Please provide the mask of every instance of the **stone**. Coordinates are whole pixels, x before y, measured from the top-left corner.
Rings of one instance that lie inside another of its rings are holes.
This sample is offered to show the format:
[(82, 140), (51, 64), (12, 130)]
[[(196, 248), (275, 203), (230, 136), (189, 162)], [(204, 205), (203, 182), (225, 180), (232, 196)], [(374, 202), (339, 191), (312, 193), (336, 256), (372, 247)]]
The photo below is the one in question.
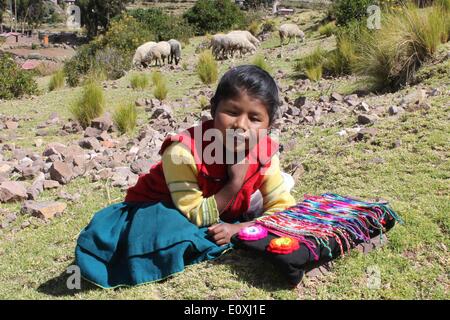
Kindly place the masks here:
[(375, 128), (362, 128), (355, 134), (349, 137), (349, 141), (359, 141), (368, 140), (374, 138), (378, 132), (379, 131)]
[(55, 180), (62, 184), (67, 184), (72, 179), (73, 175), (72, 169), (67, 163), (60, 161), (55, 161), (50, 168), (49, 172), (52, 180)]
[(108, 131), (103, 131), (97, 138), (98, 140), (103, 141), (107, 141), (111, 140), (111, 136), (106, 132)]
[(340, 113), (348, 111), (345, 107), (339, 105), (333, 104), (331, 108), (331, 112), (336, 113)]
[(49, 143), (46, 147), (42, 155), (48, 157), (52, 155), (57, 155), (61, 156), (64, 151), (66, 150), (67, 146), (63, 144), (55, 142), (53, 143)]
[(333, 101), (343, 101), (343, 99), (342, 95), (338, 94), (340, 93), (334, 92), (333, 92), (330, 97), (330, 100)]
[(299, 108), (305, 105), (307, 98), (302, 96), (301, 96), (297, 98), (296, 98), (294, 102), (294, 106), (298, 108)]
[(400, 102), (400, 105), (406, 107), (412, 107), (412, 105), (419, 105), (426, 101), (425, 100), (427, 96), (425, 90), (421, 89), (417, 89), (403, 97)]
[(36, 200), (39, 195), (44, 189), (44, 185), (45, 175), (42, 173), (40, 173), (36, 178), (33, 183), (27, 190), (28, 199), (32, 200)]
[(364, 102), (360, 102), (356, 107), (356, 110), (364, 112), (366, 112), (366, 113), (370, 111), (370, 107), (367, 103), (363, 101)]
[(402, 112), (404, 112), (404, 109), (402, 107), (394, 106), (390, 106), (388, 109), (389, 116), (390, 114), (391, 116), (396, 115)]
[(31, 200), (26, 200), (23, 205), (21, 211), (26, 214), (29, 214), (38, 218), (48, 220), (53, 218), (58, 215), (61, 215), (65, 210), (67, 206), (66, 203), (61, 202), (47, 201), (39, 202)]
[(4, 203), (7, 202), (12, 202), (17, 201), (24, 200), (28, 198), (27, 191), (25, 186), (22, 182), (12, 181), (5, 181), (0, 184), (0, 202)]
[(376, 122), (378, 118), (377, 116), (368, 114), (360, 114), (357, 119), (358, 123), (359, 124), (363, 125), (372, 124)]
[(300, 115), (300, 109), (296, 107), (289, 106), (287, 112), (287, 114), (292, 116), (296, 117)]
[(62, 191), (58, 194), (58, 198), (73, 202), (78, 201), (81, 197), (80, 193), (70, 194), (64, 191)]
[(150, 118), (153, 119), (159, 118), (163, 118), (170, 119), (172, 116), (172, 110), (170, 107), (170, 106), (164, 104), (154, 110)]
[(146, 106), (147, 104), (147, 102), (145, 98), (140, 98), (136, 100), (135, 103), (136, 106)]
[(12, 121), (6, 121), (4, 124), (7, 130), (8, 129), (13, 130), (17, 129), (19, 125), (18, 122)]
[(52, 180), (44, 180), (43, 183), (43, 188), (46, 190), (50, 189), (54, 189), (60, 187), (60, 183), (58, 181)]
[(43, 140), (40, 138), (39, 138), (35, 140), (34, 145), (39, 148), (40, 147), (43, 145)]
[(87, 149), (94, 150), (98, 152), (99, 151), (103, 148), (102, 147), (100, 143), (96, 138), (91, 137), (80, 140), (79, 143), (80, 147)]
[(90, 127), (85, 128), (84, 137), (92, 137), (97, 138), (101, 135), (102, 131), (102, 130), (96, 128)]
[(106, 112), (103, 116), (99, 117), (96, 118), (91, 121), (91, 127), (98, 129), (102, 131), (106, 131), (108, 132), (112, 131), (113, 126), (113, 122), (111, 114), (108, 112)]
[(355, 107), (359, 104), (358, 97), (356, 94), (352, 94), (345, 97), (344, 100), (348, 105)]
[(136, 174), (140, 174), (147, 173), (150, 169), (151, 164), (148, 160), (144, 159), (139, 159), (141, 160), (134, 161), (131, 165), (130, 167), (132, 172)]

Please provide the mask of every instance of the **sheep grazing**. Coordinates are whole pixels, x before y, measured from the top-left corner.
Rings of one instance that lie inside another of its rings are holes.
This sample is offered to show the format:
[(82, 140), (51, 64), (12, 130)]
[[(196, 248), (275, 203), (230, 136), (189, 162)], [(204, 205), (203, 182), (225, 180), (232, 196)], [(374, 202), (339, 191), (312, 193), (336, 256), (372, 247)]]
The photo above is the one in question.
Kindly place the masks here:
[(253, 54), (254, 53), (256, 52), (256, 47), (248, 40), (246, 35), (244, 34), (231, 34), (233, 35), (228, 35), (226, 36), (229, 42), (229, 50), (231, 54), (232, 57), (234, 57), (234, 54), (237, 50), (240, 54), (240, 56), (249, 52)]
[(283, 42), (286, 37), (289, 39), (288, 43), (290, 43), (291, 39), (294, 38), (296, 44), (297, 42), (297, 37), (298, 37), (302, 38), (301, 39), (303, 43), (305, 36), (304, 32), (300, 30), (300, 28), (295, 24), (284, 24), (279, 27), (279, 33), (281, 44), (283, 46)]
[(147, 66), (147, 62), (146, 57), (150, 49), (153, 45), (156, 45), (156, 42), (151, 41), (143, 44), (137, 48), (135, 53), (133, 57), (132, 63), (134, 67), (139, 68), (143, 66), (145, 67)]
[[(226, 58), (230, 53), (232, 58), (234, 54), (237, 50), (241, 56), (248, 52), (252, 53), (256, 52), (256, 46), (250, 41), (248, 36), (245, 31), (234, 31), (226, 35), (224, 34), (218, 34), (214, 35), (211, 39), (210, 47), (212, 47), (212, 51), (215, 59)], [(256, 40), (259, 44), (259, 41), (250, 34), (250, 36), (254, 38), (252, 41)]]
[(250, 41), (255, 47), (258, 47), (260, 45), (260, 41), (249, 32), (250, 31), (234, 30), (236, 31), (232, 31), (227, 34), (228, 35), (240, 34), (245, 36), (249, 42)]
[(169, 57), (171, 53), (171, 47), (169, 43), (165, 41), (161, 41), (150, 47), (150, 48), (146, 55), (144, 59), (145, 61), (149, 61), (150, 63), (154, 60), (156, 61), (155, 65), (157, 66), (159, 61), (159, 65), (162, 66), (162, 63), (165, 63), (165, 58), (169, 59)]
[(170, 49), (170, 54), (168, 63), (172, 64), (175, 59), (175, 63), (177, 66), (181, 58), (181, 46), (180, 42), (174, 39), (170, 39), (168, 42), (170, 45), (171, 51)]
[(225, 56), (229, 48), (229, 40), (225, 34), (217, 34), (212, 36), (211, 40), (210, 47), (212, 47), (212, 52), (216, 60)]

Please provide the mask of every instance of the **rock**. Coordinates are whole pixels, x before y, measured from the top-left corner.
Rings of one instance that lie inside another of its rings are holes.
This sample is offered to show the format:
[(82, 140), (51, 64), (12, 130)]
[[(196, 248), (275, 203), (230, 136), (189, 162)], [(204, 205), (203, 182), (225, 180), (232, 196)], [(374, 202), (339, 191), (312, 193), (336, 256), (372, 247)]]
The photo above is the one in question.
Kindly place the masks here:
[(107, 141), (111, 140), (111, 136), (106, 132), (108, 131), (103, 131), (97, 138), (98, 140), (103, 141)]
[(36, 138), (34, 145), (39, 148), (40, 147), (42, 146), (43, 142), (43, 140), (39, 138), (37, 140)]
[(319, 101), (320, 102), (326, 102), (326, 103), (330, 102), (330, 98), (327, 96), (320, 96)]
[(13, 170), (13, 166), (6, 162), (2, 162), (4, 163), (0, 163), (0, 176), (8, 177), (12, 172)]
[(6, 202), (10, 202), (24, 200), (28, 198), (27, 192), (26, 188), (22, 182), (12, 181), (5, 181), (0, 184), (0, 202), (4, 203)]
[(132, 172), (139, 175), (139, 174), (148, 173), (148, 172), (150, 169), (151, 164), (148, 160), (142, 159), (135, 161), (130, 166)]
[(32, 200), (36, 200), (41, 192), (44, 190), (44, 185), (45, 175), (42, 173), (40, 173), (36, 178), (33, 183), (27, 190), (28, 199)]
[(103, 116), (99, 117), (96, 118), (91, 121), (91, 127), (98, 129), (102, 131), (106, 131), (108, 132), (112, 131), (113, 125), (112, 117), (110, 113), (106, 112)]
[(64, 191), (62, 191), (58, 194), (58, 198), (73, 202), (78, 201), (81, 197), (82, 196), (78, 193), (73, 194), (73, 195), (68, 193)]
[(366, 113), (370, 111), (370, 107), (367, 103), (363, 101), (364, 102), (360, 102), (356, 107), (356, 110), (364, 112), (366, 112)]
[(135, 103), (136, 106), (146, 106), (147, 104), (146, 99), (144, 98), (140, 98), (136, 100)]
[(421, 89), (417, 89), (403, 97), (400, 102), (400, 105), (407, 108), (407, 107), (411, 107), (413, 105), (419, 105), (426, 101), (425, 100), (427, 96), (425, 90)]
[(60, 187), (60, 183), (58, 181), (52, 180), (44, 180), (43, 183), (43, 188), (46, 190), (50, 189), (54, 189)]
[(334, 92), (333, 92), (330, 97), (331, 99), (329, 100), (334, 101), (343, 101), (343, 99), (342, 95), (338, 94), (340, 93)]
[(404, 112), (404, 109), (401, 107), (394, 106), (390, 106), (388, 109), (389, 116), (390, 115), (396, 115), (402, 112)]
[(364, 114), (360, 114), (357, 119), (358, 123), (359, 124), (363, 125), (372, 124), (376, 122), (378, 118), (378, 117), (374, 115)]
[(86, 138), (79, 141), (79, 144), (81, 148), (93, 150), (97, 152), (99, 152), (102, 148), (101, 144), (100, 143), (96, 138), (90, 137), (91, 138)]
[(297, 98), (296, 98), (294, 102), (294, 106), (298, 108), (299, 108), (305, 105), (306, 101), (306, 99), (308, 98), (301, 96)]
[(331, 108), (331, 112), (336, 113), (340, 113), (348, 111), (345, 107), (339, 105), (333, 104)]
[(375, 128), (362, 128), (355, 134), (349, 137), (349, 141), (363, 141), (369, 140), (374, 138), (378, 132), (379, 131)]
[(356, 94), (352, 94), (345, 97), (344, 100), (348, 105), (355, 107), (359, 104), (358, 97)]
[(55, 142), (53, 143), (49, 143), (46, 147), (42, 155), (48, 157), (52, 155), (57, 155), (61, 157), (62, 157), (62, 152), (63, 154), (66, 149), (66, 145), (59, 143)]
[(72, 179), (73, 175), (72, 169), (67, 163), (60, 161), (55, 161), (50, 168), (49, 172), (52, 180), (55, 180), (62, 184), (66, 184)]
[(101, 135), (102, 131), (102, 130), (96, 128), (90, 127), (85, 128), (84, 137), (92, 137), (97, 138)]
[(23, 205), (21, 211), (26, 214), (30, 214), (41, 219), (46, 219), (46, 220), (54, 218), (54, 217), (63, 213), (67, 206), (64, 202), (59, 202), (49, 201), (39, 202), (31, 200), (26, 200)]
[(11, 121), (6, 121), (4, 124), (7, 130), (8, 129), (13, 130), (17, 129), (19, 124), (17, 123), (19, 122)]
[(28, 221), (24, 221), (21, 225), (21, 227), (20, 225), (21, 229), (24, 229), (30, 226), (32, 224)]
[(172, 118), (172, 110), (170, 106), (164, 104), (154, 110), (150, 118), (153, 119), (160, 118), (164, 118), (168, 119)]
[(289, 106), (287, 111), (287, 115), (288, 114), (292, 116), (296, 117), (300, 115), (300, 109), (296, 107)]

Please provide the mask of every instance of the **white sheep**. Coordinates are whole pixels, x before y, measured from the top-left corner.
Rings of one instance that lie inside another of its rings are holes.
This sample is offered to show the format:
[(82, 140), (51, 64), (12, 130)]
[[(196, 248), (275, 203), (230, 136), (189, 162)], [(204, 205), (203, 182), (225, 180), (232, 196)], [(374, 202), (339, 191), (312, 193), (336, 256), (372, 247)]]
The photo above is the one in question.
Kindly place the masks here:
[(229, 48), (229, 40), (225, 34), (220, 33), (212, 36), (210, 44), (210, 47), (212, 47), (212, 52), (216, 60), (224, 56), (227, 52)]
[(302, 38), (301, 39), (303, 43), (305, 36), (304, 32), (300, 30), (300, 29), (296, 24), (288, 23), (289, 24), (284, 24), (279, 27), (279, 33), (281, 44), (282, 46), (283, 44), (284, 38), (288, 38), (289, 39), (288, 43), (290, 43), (292, 37), (293, 38), (294, 38), (296, 44), (297, 42), (297, 37), (298, 37)]
[(147, 55), (150, 49), (153, 45), (156, 45), (156, 42), (151, 41), (143, 44), (137, 48), (135, 53), (133, 57), (132, 63), (134, 67), (139, 68), (143, 65), (147, 66), (146, 65), (148, 61), (144, 60)]
[(229, 49), (231, 53), (231, 56), (234, 57), (234, 53), (237, 51), (239, 52), (241, 57), (242, 57), (242, 55), (248, 52), (252, 53), (256, 53), (256, 48), (247, 38), (244, 34), (235, 34), (231, 35), (227, 35), (227, 38), (229, 42)]
[(150, 63), (154, 60), (156, 61), (155, 65), (157, 66), (159, 61), (159, 65), (162, 66), (162, 63), (165, 63), (165, 58), (167, 58), (168, 59), (171, 53), (171, 49), (170, 44), (166, 41), (161, 41), (151, 47), (150, 48), (147, 54), (144, 59), (145, 61), (149, 61)]
[(244, 30), (245, 31), (240, 30), (236, 30), (234, 31), (230, 31), (227, 35), (241, 34), (244, 35), (247, 39), (249, 41), (256, 47), (257, 47), (260, 45), (260, 41), (255, 37), (248, 31)]
[(171, 50), (169, 59), (168, 63), (172, 64), (175, 58), (175, 63), (177, 66), (181, 58), (181, 43), (178, 41), (174, 39), (171, 39), (167, 42), (170, 44)]

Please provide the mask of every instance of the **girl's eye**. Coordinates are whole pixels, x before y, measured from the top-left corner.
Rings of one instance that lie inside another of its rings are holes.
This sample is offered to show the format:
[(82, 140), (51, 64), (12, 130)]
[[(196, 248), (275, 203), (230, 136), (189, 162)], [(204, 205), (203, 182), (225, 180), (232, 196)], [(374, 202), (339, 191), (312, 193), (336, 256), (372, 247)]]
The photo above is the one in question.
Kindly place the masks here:
[(233, 110), (227, 110), (226, 113), (230, 115), (235, 116), (237, 115), (237, 112)]
[(249, 119), (253, 122), (260, 122), (262, 121), (258, 118), (253, 117)]

